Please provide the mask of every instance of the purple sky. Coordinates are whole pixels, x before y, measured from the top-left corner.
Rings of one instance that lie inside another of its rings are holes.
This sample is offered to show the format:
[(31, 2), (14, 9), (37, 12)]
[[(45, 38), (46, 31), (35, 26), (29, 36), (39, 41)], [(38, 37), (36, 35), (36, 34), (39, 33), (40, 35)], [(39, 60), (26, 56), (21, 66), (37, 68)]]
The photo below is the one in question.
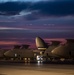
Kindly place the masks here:
[(33, 0), (30, 0), (23, 2), (19, 0), (13, 0), (10, 2), (7, 0), (2, 1), (4, 0), (2, 0), (0, 3), (0, 48), (13, 47), (13, 45), (20, 44), (20, 45), (23, 44), (29, 44), (32, 46), (30, 47), (35, 47), (35, 38), (38, 36), (42, 37), (47, 43), (48, 41), (49, 43), (50, 39), (54, 39), (57, 38), (61, 40), (63, 39), (70, 38), (74, 38), (74, 1), (72, 0), (52, 0), (54, 1), (48, 0), (35, 0), (33, 3)]

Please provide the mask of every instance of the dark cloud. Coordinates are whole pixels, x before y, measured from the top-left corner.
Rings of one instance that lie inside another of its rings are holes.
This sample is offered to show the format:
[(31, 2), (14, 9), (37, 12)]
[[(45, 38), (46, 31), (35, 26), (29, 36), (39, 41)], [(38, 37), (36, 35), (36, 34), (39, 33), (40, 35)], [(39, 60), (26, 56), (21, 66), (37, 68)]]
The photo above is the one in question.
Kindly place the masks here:
[[(74, 15), (74, 1), (72, 0), (56, 0), (54, 1), (48, 1), (44, 2), (46, 1), (42, 2), (42, 1), (34, 3), (28, 2), (12, 2), (0, 3), (0, 15), (17, 15), (18, 13), (18, 16), (20, 12), (24, 10), (32, 11), (37, 10), (40, 12), (36, 12), (40, 15), (45, 16), (61, 16)], [(32, 13), (29, 15), (28, 14), (26, 18), (30, 20), (38, 19), (39, 15), (38, 17), (34, 15), (36, 17), (33, 17), (33, 13)], [(32, 17), (30, 18), (28, 18), (28, 16)]]
[(8, 2), (4, 3), (0, 3), (0, 15), (15, 15), (20, 13), (18, 12), (22, 12), (20, 11), (27, 9), (30, 3), (31, 2), (23, 2), (25, 3), (21, 2)]
[(29, 14), (25, 16), (24, 15), (25, 20), (35, 20), (40, 18), (39, 11), (35, 11), (31, 12), (31, 14)]
[(70, 16), (68, 15), (73, 16), (74, 14), (74, 1), (72, 0), (73, 1), (67, 0), (62, 0), (58, 1), (60, 0), (56, 0), (52, 2), (52, 1), (41, 2), (43, 1), (31, 4), (31, 7), (30, 5), (28, 10), (31, 11), (37, 10), (37, 12), (33, 13), (33, 12), (30, 14), (26, 16), (25, 17), (26, 20), (35, 20), (40, 18), (44, 18), (42, 17), (46, 18), (50, 16), (52, 17), (53, 16), (59, 17), (60, 16)]
[(48, 1), (50, 2), (39, 2), (32, 5), (31, 9), (34, 10), (40, 10), (40, 14), (52, 16), (61, 16), (74, 15), (74, 1), (72, 0), (73, 1), (68, 0), (67, 2), (67, 0), (63, 1), (65, 0), (58, 1), (60, 0), (56, 0), (53, 2)]

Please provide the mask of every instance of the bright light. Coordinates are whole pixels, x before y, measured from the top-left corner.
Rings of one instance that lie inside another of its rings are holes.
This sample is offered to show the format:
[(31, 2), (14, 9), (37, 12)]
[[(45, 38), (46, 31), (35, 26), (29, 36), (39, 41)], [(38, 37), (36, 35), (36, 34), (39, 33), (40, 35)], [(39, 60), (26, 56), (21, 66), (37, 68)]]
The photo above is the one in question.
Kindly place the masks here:
[(46, 50), (48, 48), (38, 48), (38, 50)]
[(17, 57), (17, 54), (15, 54), (15, 57)]
[(38, 64), (42, 63), (43, 61), (43, 60), (42, 56), (37, 56), (37, 60)]
[(59, 60), (64, 61), (65, 61), (65, 58), (62, 58)]
[(40, 61), (40, 56), (37, 56), (37, 61)]

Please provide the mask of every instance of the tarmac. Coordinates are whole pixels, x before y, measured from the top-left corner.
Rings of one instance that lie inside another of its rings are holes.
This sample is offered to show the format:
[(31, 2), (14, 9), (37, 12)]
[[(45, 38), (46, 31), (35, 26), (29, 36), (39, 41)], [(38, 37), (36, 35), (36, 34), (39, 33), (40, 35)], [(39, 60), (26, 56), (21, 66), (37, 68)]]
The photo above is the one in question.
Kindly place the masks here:
[(74, 65), (72, 64), (50, 64), (36, 63), (32, 64), (28, 63), (11, 63), (7, 62), (9, 63), (0, 63), (0, 75), (74, 75)]

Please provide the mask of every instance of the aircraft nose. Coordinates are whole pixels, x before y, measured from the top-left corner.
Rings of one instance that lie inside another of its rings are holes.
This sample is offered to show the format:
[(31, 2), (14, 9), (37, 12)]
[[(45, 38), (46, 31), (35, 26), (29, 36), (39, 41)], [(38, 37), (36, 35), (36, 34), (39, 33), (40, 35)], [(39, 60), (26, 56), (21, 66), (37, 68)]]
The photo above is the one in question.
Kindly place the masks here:
[(69, 55), (69, 50), (67, 46), (59, 46), (57, 47), (51, 51), (52, 54), (64, 57), (68, 57)]
[(58, 55), (62, 53), (62, 50), (60, 46), (58, 47), (57, 47), (50, 52), (53, 54)]
[(10, 56), (14, 56), (13, 55), (12, 51), (8, 51), (3, 54), (8, 57)]
[(52, 50), (51, 53), (54, 53), (54, 50)]
[(57, 52), (54, 48), (51, 52), (53, 54), (55, 54)]
[(4, 53), (5, 56), (8, 56), (9, 54), (8, 50), (7, 52)]

